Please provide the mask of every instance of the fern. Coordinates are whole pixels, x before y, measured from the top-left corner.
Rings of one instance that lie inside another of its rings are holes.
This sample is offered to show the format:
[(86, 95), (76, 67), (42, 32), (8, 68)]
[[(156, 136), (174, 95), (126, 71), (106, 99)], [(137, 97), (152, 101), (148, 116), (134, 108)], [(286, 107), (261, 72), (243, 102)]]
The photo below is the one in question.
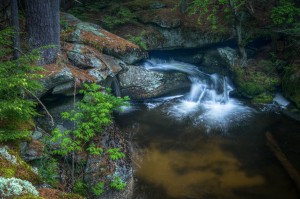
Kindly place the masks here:
[(31, 118), (37, 115), (35, 108), (36, 102), (30, 99), (31, 93), (34, 93), (42, 88), (42, 86), (38, 81), (42, 76), (38, 72), (42, 70), (40, 67), (35, 66), (35, 61), (39, 58), (37, 50), (28, 55), (24, 55), (16, 60), (10, 60), (10, 54), (12, 51), (10, 38), (12, 34), (11, 29), (5, 29), (0, 32), (0, 44), (1, 48), (0, 59), (1, 60), (0, 65), (0, 142), (19, 139), (26, 137), (28, 134), (27, 130), (31, 127), (25, 123), (30, 123)]
[(110, 91), (102, 92), (100, 90), (100, 86), (96, 84), (84, 84), (84, 89), (79, 92), (84, 95), (84, 98), (76, 105), (76, 109), (71, 111), (62, 113), (62, 118), (68, 120), (73, 121), (75, 125), (75, 129), (71, 130), (61, 131), (59, 129), (55, 129), (52, 133), (53, 137), (50, 139), (54, 142), (60, 142), (60, 147), (54, 151), (54, 153), (63, 155), (67, 155), (73, 152), (78, 152), (84, 150), (86, 150), (92, 154), (100, 155), (103, 151), (102, 149), (97, 147), (92, 142), (88, 147), (88, 144), (96, 134), (98, 134), (102, 132), (105, 126), (111, 124), (112, 120), (112, 112), (122, 106), (127, 104), (128, 97), (122, 98), (118, 98), (110, 94)]

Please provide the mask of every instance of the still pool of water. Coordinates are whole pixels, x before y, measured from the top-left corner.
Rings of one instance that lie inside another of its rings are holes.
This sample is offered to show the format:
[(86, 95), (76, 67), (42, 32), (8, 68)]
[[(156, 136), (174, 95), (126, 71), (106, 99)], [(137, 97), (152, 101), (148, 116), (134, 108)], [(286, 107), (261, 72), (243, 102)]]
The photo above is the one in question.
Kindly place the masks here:
[(188, 103), (179, 96), (172, 98), (156, 100), (134, 106), (135, 110), (118, 115), (116, 119), (122, 129), (134, 133), (133, 142), (139, 154), (135, 160), (136, 164), (135, 174), (136, 182), (135, 199), (178, 199), (183, 198), (206, 199), (291, 199), (300, 198), (296, 188), (287, 173), (266, 144), (266, 139), (265, 135), (267, 131), (271, 132), (296, 169), (300, 172), (300, 134), (300, 123), (289, 119), (272, 111), (263, 111), (259, 108), (251, 108), (236, 100), (231, 98), (227, 104), (198, 104)]

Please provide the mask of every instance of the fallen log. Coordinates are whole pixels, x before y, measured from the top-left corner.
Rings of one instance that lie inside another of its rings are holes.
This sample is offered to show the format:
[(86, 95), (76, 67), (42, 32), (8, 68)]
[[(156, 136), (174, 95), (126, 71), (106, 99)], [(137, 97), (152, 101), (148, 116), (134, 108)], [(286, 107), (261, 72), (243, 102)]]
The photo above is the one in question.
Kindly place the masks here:
[(279, 146), (273, 136), (270, 132), (267, 132), (266, 135), (267, 144), (277, 159), (285, 169), (289, 176), (295, 184), (299, 192), (300, 192), (300, 176), (298, 172), (291, 163), (290, 163), (285, 154), (284, 154)]

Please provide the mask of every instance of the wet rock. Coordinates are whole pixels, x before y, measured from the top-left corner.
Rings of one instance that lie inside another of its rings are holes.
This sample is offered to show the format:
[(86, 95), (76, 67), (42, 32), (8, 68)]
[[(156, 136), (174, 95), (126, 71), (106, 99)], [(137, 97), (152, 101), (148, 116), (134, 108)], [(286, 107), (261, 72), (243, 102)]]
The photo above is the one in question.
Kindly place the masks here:
[(127, 71), (119, 75), (120, 86), (122, 95), (128, 95), (132, 99), (139, 100), (156, 97), (181, 89), (187, 88), (190, 86), (190, 82), (185, 74), (179, 73), (164, 73), (153, 71), (146, 70), (144, 67), (138, 66), (129, 65)]
[(226, 47), (222, 48), (218, 48), (218, 51), (220, 55), (224, 60), (230, 68), (236, 65), (236, 64), (238, 60), (238, 54), (236, 50), (229, 47)]

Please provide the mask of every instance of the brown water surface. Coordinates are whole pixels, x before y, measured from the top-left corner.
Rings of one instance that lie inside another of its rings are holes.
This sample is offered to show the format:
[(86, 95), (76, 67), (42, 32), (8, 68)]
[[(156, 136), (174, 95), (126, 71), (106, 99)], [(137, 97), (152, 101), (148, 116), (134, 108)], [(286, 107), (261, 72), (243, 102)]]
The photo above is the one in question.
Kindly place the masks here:
[(117, 119), (123, 129), (134, 132), (133, 141), (141, 155), (135, 160), (138, 164), (135, 174), (137, 187), (134, 195), (136, 199), (175, 199), (184, 198), (207, 199), (296, 199), (300, 197), (292, 181), (266, 144), (265, 133), (270, 130), (296, 169), (300, 170), (300, 123), (269, 111), (267, 112), (256, 111), (245, 120), (232, 124), (225, 130), (212, 128), (207, 132), (205, 124), (194, 124), (190, 118), (179, 120), (172, 118), (164, 111), (164, 105), (149, 110), (142, 106), (136, 111), (120, 115)]

